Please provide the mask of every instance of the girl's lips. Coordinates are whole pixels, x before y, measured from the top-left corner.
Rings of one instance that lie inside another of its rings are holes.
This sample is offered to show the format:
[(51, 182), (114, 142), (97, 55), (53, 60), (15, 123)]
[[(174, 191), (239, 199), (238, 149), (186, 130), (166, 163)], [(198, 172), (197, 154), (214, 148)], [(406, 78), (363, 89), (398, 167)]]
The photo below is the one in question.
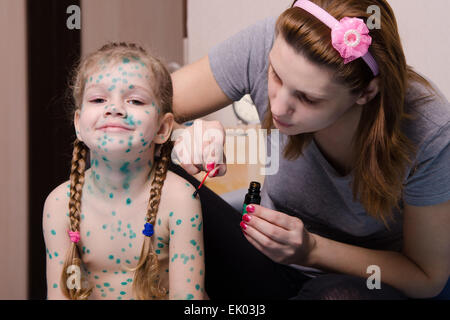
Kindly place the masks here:
[(292, 125), (281, 122), (274, 116), (273, 115), (273, 120), (279, 125), (283, 127), (291, 127)]
[(106, 131), (116, 132), (125, 131), (131, 131), (131, 129), (122, 126), (116, 125), (107, 125), (99, 128), (99, 130)]

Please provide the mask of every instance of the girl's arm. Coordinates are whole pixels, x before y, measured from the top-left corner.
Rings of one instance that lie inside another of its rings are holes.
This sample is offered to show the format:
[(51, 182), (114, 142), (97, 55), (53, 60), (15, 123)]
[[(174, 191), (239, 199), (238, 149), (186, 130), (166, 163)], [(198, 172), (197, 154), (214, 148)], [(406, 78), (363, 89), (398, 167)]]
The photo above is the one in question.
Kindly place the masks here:
[(48, 196), (45, 202), (43, 212), (43, 232), (46, 249), (47, 299), (68, 299), (61, 293), (60, 282), (65, 256), (67, 251), (71, 244), (67, 232), (69, 227), (67, 214), (68, 212), (68, 202), (69, 182), (65, 182), (53, 190)]
[(437, 295), (441, 292), (449, 278), (450, 272), (450, 201), (434, 206), (420, 207), (405, 205), (404, 212), (404, 226), (403, 230), (404, 244), (402, 253), (386, 251), (371, 250), (341, 243), (314, 235), (316, 246), (311, 252), (309, 265), (317, 267), (367, 278), (371, 275), (367, 273), (367, 266), (374, 265), (380, 267), (381, 281), (397, 288), (411, 298), (429, 298)]
[(205, 268), (204, 263), (203, 224), (201, 205), (198, 195), (195, 199), (192, 195), (196, 189), (184, 180), (182, 180), (182, 185), (176, 188), (170, 187), (171, 192), (176, 190), (176, 196), (170, 205), (169, 226), (170, 241), (169, 246), (169, 298), (178, 300), (203, 299), (207, 296), (204, 289)]

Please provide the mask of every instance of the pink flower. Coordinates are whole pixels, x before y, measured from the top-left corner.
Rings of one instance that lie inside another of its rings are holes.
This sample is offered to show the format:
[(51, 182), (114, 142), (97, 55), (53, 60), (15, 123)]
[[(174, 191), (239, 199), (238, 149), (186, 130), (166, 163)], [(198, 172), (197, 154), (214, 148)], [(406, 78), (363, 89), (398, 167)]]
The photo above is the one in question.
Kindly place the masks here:
[(344, 17), (340, 22), (333, 27), (331, 33), (333, 46), (340, 54), (344, 59), (344, 64), (346, 64), (365, 55), (368, 51), (369, 46), (371, 45), (372, 39), (369, 35), (369, 30), (363, 20), (359, 18), (354, 18)]

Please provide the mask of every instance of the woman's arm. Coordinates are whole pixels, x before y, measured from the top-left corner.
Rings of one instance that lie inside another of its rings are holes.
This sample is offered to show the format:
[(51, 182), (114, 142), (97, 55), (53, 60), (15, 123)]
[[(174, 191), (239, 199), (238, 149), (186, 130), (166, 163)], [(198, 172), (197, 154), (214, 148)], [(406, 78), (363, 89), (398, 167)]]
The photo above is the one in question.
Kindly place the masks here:
[(419, 207), (405, 205), (404, 212), (404, 226), (403, 230), (404, 244), (402, 253), (386, 251), (372, 250), (345, 244), (314, 235), (313, 236), (316, 240), (316, 245), (310, 255), (310, 266), (362, 277), (370, 277), (367, 273), (367, 267), (371, 265), (379, 266), (382, 281), (400, 290), (411, 298), (429, 298), (437, 295), (441, 292), (449, 278), (450, 272), (450, 201), (435, 206)]
[(216, 81), (211, 70), (208, 55), (197, 61), (178, 70), (171, 75), (174, 89), (173, 106), (173, 111), (175, 116), (175, 120), (180, 123), (201, 117), (218, 110), (232, 103), (219, 86)]

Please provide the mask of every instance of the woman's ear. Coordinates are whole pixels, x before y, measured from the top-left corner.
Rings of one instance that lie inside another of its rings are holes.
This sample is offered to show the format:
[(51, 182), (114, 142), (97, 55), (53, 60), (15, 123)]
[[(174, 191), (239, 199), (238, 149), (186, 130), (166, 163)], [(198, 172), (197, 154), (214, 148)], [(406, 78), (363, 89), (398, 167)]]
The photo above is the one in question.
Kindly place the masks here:
[(80, 134), (79, 121), (80, 113), (80, 109), (78, 109), (75, 111), (74, 118), (74, 127), (75, 125), (76, 136), (79, 141), (83, 141)]
[(360, 105), (364, 105), (371, 101), (378, 94), (379, 90), (379, 81), (380, 81), (378, 77), (372, 79), (368, 86), (366, 88), (360, 95), (360, 96), (356, 102), (356, 104)]
[(160, 122), (160, 126), (158, 131), (153, 141), (157, 144), (161, 144), (165, 143), (168, 139), (170, 139), (173, 126), (174, 122), (174, 117), (172, 113), (167, 113), (161, 118)]

